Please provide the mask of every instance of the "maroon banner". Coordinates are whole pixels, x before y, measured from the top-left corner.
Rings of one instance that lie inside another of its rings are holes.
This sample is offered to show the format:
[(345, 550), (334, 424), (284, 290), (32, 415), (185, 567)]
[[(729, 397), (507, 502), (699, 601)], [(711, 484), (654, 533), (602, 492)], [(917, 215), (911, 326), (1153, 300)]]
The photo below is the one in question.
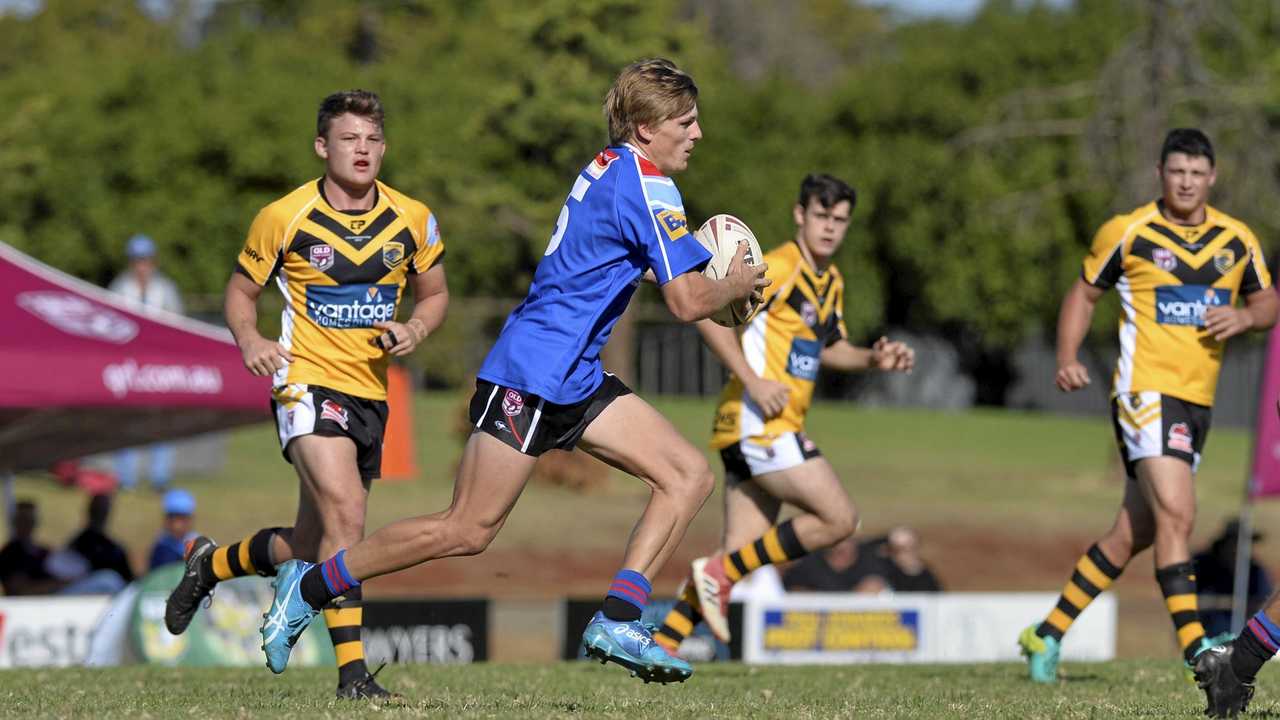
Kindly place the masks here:
[(1263, 381), (1257, 416), (1254, 454), (1250, 479), (1249, 495), (1252, 499), (1280, 495), (1280, 416), (1277, 412), (1277, 402), (1280, 397), (1280, 325), (1270, 331)]

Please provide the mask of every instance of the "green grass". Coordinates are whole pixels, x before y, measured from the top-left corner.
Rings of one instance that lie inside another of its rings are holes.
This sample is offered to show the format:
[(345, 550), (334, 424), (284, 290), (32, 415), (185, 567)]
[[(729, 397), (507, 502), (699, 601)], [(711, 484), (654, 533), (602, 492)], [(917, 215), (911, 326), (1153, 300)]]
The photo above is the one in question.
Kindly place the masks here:
[[(616, 667), (583, 662), (545, 665), (396, 666), (383, 673), (388, 686), (407, 695), (403, 706), (333, 701), (333, 670), (296, 669), (276, 678), (263, 669), (171, 669), (139, 667), (104, 670), (55, 670), (0, 673), (0, 718), (94, 718), (98, 720), (160, 718), (293, 718), (299, 720), (420, 717), (491, 718), (783, 718), (787, 720), (954, 718), (981, 719), (1198, 718), (1204, 706), (1201, 692), (1184, 682), (1173, 661), (1131, 661), (1068, 665), (1069, 679), (1055, 686), (1035, 686), (1025, 680), (1019, 665), (927, 666), (753, 667), (734, 664), (698, 667), (694, 678), (680, 686), (643, 685)], [(1249, 717), (1275, 717), (1277, 702), (1267, 693), (1265, 673), (1259, 696)]]

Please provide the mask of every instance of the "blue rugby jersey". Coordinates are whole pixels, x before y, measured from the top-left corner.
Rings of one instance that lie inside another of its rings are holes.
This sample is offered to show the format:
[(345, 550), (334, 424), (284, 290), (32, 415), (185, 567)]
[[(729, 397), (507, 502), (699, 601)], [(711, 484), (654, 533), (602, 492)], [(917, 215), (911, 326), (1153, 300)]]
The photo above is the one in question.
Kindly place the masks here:
[(554, 231), (525, 300), (511, 314), (477, 375), (482, 380), (536, 394), (557, 405), (578, 402), (593, 393), (604, 379), (599, 355), (646, 269), (652, 268), (660, 285), (687, 271), (701, 270), (712, 257), (689, 232), (681, 195), (673, 182), (629, 144), (604, 149), (579, 174), (561, 210)]

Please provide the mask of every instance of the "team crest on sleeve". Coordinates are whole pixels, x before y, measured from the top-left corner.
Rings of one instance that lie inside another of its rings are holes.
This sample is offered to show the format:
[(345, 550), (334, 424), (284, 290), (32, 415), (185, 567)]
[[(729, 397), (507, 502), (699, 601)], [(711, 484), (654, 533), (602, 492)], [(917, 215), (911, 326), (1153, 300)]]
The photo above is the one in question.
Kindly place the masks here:
[(394, 269), (404, 260), (405, 254), (404, 243), (396, 241), (391, 241), (384, 244), (382, 248), (382, 255), (383, 261), (388, 269)]
[(341, 426), (343, 430), (348, 430), (349, 415), (345, 408), (329, 399), (324, 399), (321, 405), (321, 419), (326, 419), (334, 422)]
[(670, 210), (661, 210), (656, 215), (660, 225), (670, 240), (675, 241), (688, 235), (687, 224), (687, 219), (684, 213)]
[(502, 402), (502, 409), (504, 414), (509, 417), (513, 417), (520, 414), (524, 406), (524, 400), (521, 394), (517, 390), (511, 389), (507, 389)]
[(599, 179), (608, 169), (613, 162), (619, 158), (618, 154), (610, 150), (606, 149), (596, 155), (594, 159), (586, 168), (587, 173), (594, 179)]
[(1177, 261), (1176, 257), (1172, 251), (1164, 248), (1157, 248), (1152, 250), (1152, 258), (1156, 266), (1160, 269), (1167, 272), (1171, 272), (1175, 270), (1177, 265)]
[(427, 223), (426, 236), (426, 242), (427, 246), (433, 246), (440, 241), (440, 231), (434, 214), (429, 214)]
[(1234, 250), (1228, 249), (1223, 249), (1215, 253), (1213, 258), (1214, 266), (1220, 273), (1225, 274), (1235, 265), (1236, 261)]
[(334, 251), (332, 247), (326, 244), (320, 244), (309, 247), (309, 259), (310, 265), (320, 272), (324, 272), (333, 267), (334, 263)]

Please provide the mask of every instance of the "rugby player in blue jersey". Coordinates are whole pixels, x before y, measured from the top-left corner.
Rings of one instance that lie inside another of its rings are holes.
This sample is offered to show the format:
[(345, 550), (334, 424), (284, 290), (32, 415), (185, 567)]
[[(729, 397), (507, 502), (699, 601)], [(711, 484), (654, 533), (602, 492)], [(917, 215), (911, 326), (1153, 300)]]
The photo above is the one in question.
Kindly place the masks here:
[(696, 322), (732, 302), (743, 302), (766, 286), (765, 267), (745, 264), (745, 247), (740, 247), (724, 279), (710, 280), (701, 273), (711, 256), (689, 232), (680, 193), (668, 176), (683, 171), (700, 137), (694, 80), (666, 59), (638, 61), (621, 72), (604, 101), (610, 142), (575, 178), (527, 297), (512, 313), (479, 372), (469, 414), (475, 428), (464, 449), (451, 505), (445, 511), (395, 522), (317, 565), (295, 559), (279, 567), (274, 601), (261, 627), (268, 666), (275, 672), (284, 671), (292, 645), (320, 607), (365, 580), (438, 558), (479, 554), (491, 543), (524, 487), (538, 456), (546, 450), (579, 448), (647, 482), (652, 492), (601, 607), (587, 627), (582, 642), (591, 656), (622, 665), (647, 682), (684, 681), (692, 667), (662, 650), (640, 620), (652, 579), (669, 558), (713, 488), (714, 477), (702, 452), (686, 441), (668, 421), (602, 367), (599, 353), (643, 276), (657, 283), (670, 310), (683, 322)]

